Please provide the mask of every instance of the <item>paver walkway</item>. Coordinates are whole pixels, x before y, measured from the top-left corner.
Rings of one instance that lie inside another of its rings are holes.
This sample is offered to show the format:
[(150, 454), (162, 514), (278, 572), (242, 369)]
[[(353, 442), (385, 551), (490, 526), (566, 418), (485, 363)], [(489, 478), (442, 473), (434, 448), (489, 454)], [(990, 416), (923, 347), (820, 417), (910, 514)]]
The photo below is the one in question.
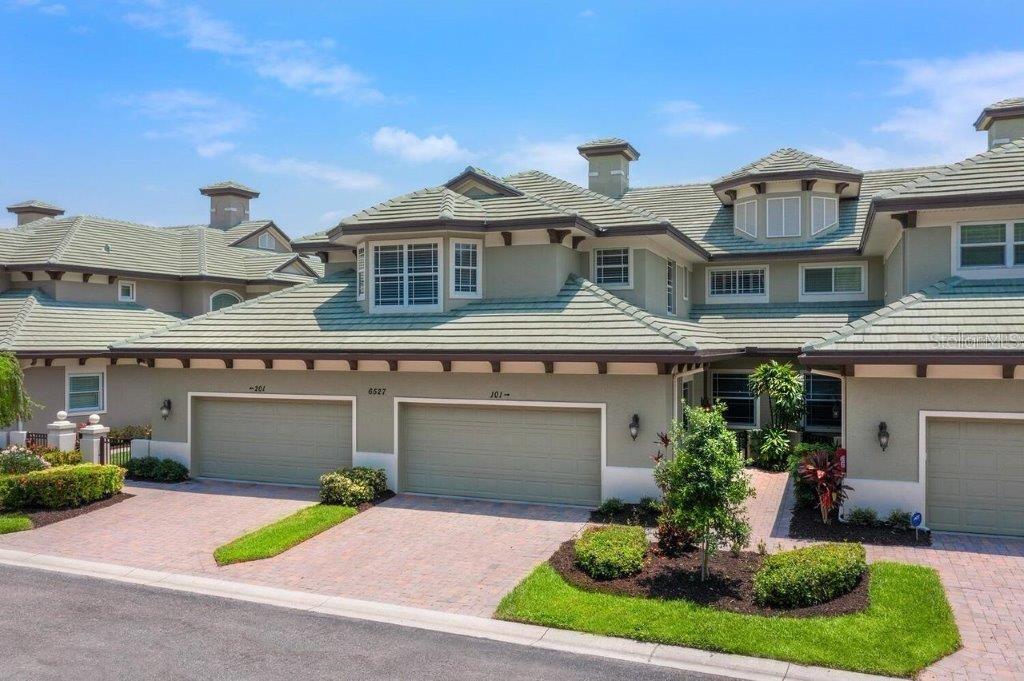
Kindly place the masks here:
[(0, 536), (0, 547), (174, 572), (210, 576), (272, 586), (490, 617), (501, 598), (535, 566), (583, 527), (589, 513), (573, 508), (401, 495), (356, 516), (273, 559), (218, 568), (211, 553), (218, 546), (316, 501), (316, 490), (248, 484), (193, 482), (177, 486), (125, 486), (136, 498), (91, 513), (28, 532)]
[[(936, 532), (931, 547), (897, 547), (867, 546), (869, 561), (892, 560), (931, 566), (937, 570), (946, 589), (962, 638), (963, 648), (928, 668), (918, 678), (930, 680), (1024, 679), (1024, 539)], [(787, 538), (792, 496), (785, 473), (776, 474), (752, 471), (758, 496), (747, 505), (753, 532), (752, 541), (755, 546), (762, 539), (772, 552), (780, 545), (786, 548), (808, 543)]]

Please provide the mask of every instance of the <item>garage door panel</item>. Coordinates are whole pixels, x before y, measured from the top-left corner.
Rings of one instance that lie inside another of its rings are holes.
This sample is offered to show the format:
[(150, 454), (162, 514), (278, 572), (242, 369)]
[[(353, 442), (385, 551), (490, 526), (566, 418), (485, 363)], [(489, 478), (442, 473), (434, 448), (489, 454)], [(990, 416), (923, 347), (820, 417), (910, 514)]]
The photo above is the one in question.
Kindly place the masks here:
[(967, 419), (930, 419), (927, 428), (927, 505), (928, 523), (933, 529), (1002, 534), (1024, 534), (1024, 424), (1018, 421)]
[(593, 504), (600, 500), (600, 414), (595, 411), (409, 404), (401, 409), (400, 457), (403, 490), (427, 493), (546, 502)]
[(193, 443), (194, 466), (199, 476), (292, 484), (316, 484), (318, 477), (324, 472), (352, 464), (351, 438), (352, 428), (351, 406), (344, 402), (288, 401), (202, 398), (196, 401), (194, 412)]

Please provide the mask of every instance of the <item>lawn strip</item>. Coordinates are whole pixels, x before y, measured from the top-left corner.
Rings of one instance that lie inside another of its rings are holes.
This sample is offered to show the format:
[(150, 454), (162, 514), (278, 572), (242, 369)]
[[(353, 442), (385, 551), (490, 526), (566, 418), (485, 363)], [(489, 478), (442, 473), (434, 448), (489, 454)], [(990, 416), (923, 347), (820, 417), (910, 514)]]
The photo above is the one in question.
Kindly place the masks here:
[(273, 557), (338, 524), (357, 514), (358, 510), (346, 506), (322, 504), (314, 504), (284, 518), (238, 538), (216, 549), (214, 555), (216, 562), (221, 565), (257, 560)]

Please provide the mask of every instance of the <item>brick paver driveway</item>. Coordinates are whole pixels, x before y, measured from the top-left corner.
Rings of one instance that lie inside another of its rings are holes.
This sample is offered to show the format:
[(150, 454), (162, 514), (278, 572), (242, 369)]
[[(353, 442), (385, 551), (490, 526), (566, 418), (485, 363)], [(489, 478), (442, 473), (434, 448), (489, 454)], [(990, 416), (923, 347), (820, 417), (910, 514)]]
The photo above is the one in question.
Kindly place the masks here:
[(244, 533), (289, 514), (316, 500), (316, 490), (249, 484), (192, 482), (176, 486), (126, 486), (135, 497), (116, 505), (31, 531), (0, 536), (0, 548), (6, 548), (261, 584), (485, 616), (490, 616), (500, 599), (532, 569), (583, 527), (589, 513), (572, 508), (401, 495), (354, 517), (273, 559), (222, 567), (216, 565), (211, 554), (216, 547)]
[[(963, 648), (921, 672), (920, 679), (1024, 679), (1024, 539), (937, 532), (933, 534), (933, 546), (923, 548), (867, 546), (869, 560), (893, 560), (932, 566), (939, 572), (960, 629)], [(763, 539), (771, 550), (801, 544), (788, 538), (788, 522), (792, 500), (786, 482), (786, 474), (773, 474), (754, 471), (754, 482), (759, 495), (747, 506), (753, 530), (753, 542)]]

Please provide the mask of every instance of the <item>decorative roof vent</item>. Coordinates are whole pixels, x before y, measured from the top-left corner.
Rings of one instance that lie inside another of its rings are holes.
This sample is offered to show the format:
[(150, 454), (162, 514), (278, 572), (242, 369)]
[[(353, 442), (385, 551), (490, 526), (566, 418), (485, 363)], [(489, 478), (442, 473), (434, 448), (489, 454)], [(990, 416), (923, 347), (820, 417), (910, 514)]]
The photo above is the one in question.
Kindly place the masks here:
[(622, 197), (629, 188), (629, 168), (630, 162), (638, 160), (640, 156), (639, 152), (626, 140), (619, 138), (600, 138), (585, 143), (577, 147), (578, 151), (589, 163), (588, 184), (589, 190), (617, 199)]
[(1024, 136), (1024, 97), (1016, 97), (1002, 100), (988, 106), (983, 110), (974, 124), (975, 130), (988, 132), (988, 150)]
[(65, 213), (64, 209), (49, 203), (35, 199), (12, 204), (6, 207), (7, 211), (17, 215), (17, 225), (20, 226), (40, 219), (59, 216)]
[(200, 188), (200, 193), (211, 198), (210, 219), (210, 227), (227, 230), (249, 219), (249, 201), (260, 196), (258, 191), (232, 180), (228, 180), (211, 184)]

